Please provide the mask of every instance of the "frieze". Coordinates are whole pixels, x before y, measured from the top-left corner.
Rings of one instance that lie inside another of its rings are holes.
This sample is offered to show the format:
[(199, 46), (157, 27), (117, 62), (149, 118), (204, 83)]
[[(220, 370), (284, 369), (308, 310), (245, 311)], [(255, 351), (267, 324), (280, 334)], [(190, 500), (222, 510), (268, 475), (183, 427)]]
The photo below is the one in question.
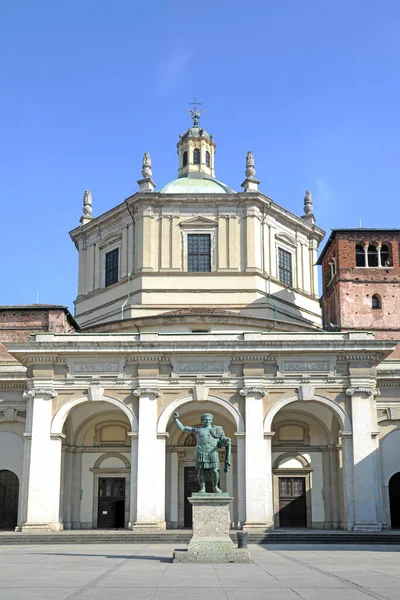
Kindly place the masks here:
[(173, 359), (171, 360), (173, 368), (172, 376), (189, 374), (194, 375), (198, 373), (205, 375), (206, 374), (215, 375), (213, 374), (224, 375), (228, 375), (229, 367), (229, 359), (225, 360), (204, 360), (204, 358), (200, 358), (196, 359), (192, 358), (191, 360), (177, 360)]
[(137, 397), (139, 397), (142, 395), (154, 395), (155, 397), (159, 397), (161, 396), (161, 392), (159, 389), (155, 388), (137, 388), (133, 390), (133, 395)]
[(283, 361), (282, 370), (292, 372), (301, 372), (326, 371), (330, 370), (329, 366), (330, 366), (328, 361), (303, 362), (299, 362), (293, 361), (294, 362)]
[(369, 387), (349, 387), (346, 391), (346, 395), (352, 396), (355, 394), (361, 393), (365, 393), (369, 395), (370, 396), (378, 396), (380, 395), (380, 391), (375, 388)]

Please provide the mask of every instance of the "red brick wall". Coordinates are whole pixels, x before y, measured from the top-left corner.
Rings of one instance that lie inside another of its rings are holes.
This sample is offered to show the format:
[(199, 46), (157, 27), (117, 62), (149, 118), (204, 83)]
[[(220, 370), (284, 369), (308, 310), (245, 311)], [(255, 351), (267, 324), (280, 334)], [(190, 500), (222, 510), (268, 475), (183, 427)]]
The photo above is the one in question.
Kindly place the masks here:
[(2, 342), (24, 342), (29, 340), (29, 336), (34, 333), (71, 331), (71, 325), (68, 320), (66, 313), (61, 309), (48, 309), (38, 310), (22, 309), (17, 307), (14, 309), (0, 310), (0, 362), (16, 361), (8, 352)]
[[(322, 260), (323, 292), (322, 303), (324, 327), (328, 327), (330, 323), (337, 325), (343, 330), (352, 329), (374, 330), (376, 339), (400, 339), (400, 262), (399, 258), (400, 238), (400, 232), (380, 232), (359, 230), (359, 232), (337, 232)], [(355, 245), (367, 242), (375, 245), (382, 244), (389, 246), (389, 254), (391, 267), (356, 267)], [(336, 276), (330, 280), (330, 268), (329, 263), (336, 255), (337, 271)], [(379, 295), (382, 305), (382, 309), (372, 309), (372, 296), (375, 294)], [(396, 351), (396, 356), (400, 356), (400, 346)]]

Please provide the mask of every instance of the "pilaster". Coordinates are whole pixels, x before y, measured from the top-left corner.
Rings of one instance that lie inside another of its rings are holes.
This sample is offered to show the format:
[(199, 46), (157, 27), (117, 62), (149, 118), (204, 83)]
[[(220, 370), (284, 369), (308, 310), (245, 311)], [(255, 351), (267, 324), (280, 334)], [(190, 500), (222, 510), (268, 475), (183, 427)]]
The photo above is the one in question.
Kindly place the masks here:
[(165, 520), (165, 438), (157, 435), (157, 399), (162, 395), (156, 386), (157, 382), (140, 382), (140, 387), (133, 390), (133, 394), (139, 398), (139, 427), (137, 457), (137, 513), (133, 529), (165, 529), (166, 525)]
[(377, 463), (376, 430), (375, 432), (373, 413), (374, 415), (374, 396), (379, 393), (375, 388), (368, 385), (356, 384), (345, 391), (351, 398), (352, 420), (353, 479), (354, 483), (354, 531), (372, 531), (382, 529), (382, 519), (380, 507), (382, 506), (380, 484), (378, 480)]
[(27, 519), (21, 530), (62, 530), (62, 525), (59, 512), (60, 506), (61, 464), (61, 456), (63, 433), (51, 434), (52, 406), (52, 398), (56, 397), (56, 392), (50, 388), (42, 388), (26, 391), (23, 398), (33, 403), (31, 431), (26, 434), (31, 440), (29, 476), (27, 507)]

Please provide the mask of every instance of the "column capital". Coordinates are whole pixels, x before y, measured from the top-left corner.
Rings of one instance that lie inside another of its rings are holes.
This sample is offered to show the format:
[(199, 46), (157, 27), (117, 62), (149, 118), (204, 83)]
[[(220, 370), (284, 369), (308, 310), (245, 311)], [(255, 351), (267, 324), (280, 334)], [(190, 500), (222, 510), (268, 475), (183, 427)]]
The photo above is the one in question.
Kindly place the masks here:
[(33, 388), (29, 390), (28, 390), (23, 393), (23, 399), (26, 400), (33, 399), (36, 395), (40, 395), (47, 396), (52, 399), (53, 398), (57, 396), (57, 392), (52, 388)]
[(161, 395), (161, 391), (157, 388), (152, 388), (148, 387), (150, 388), (135, 388), (133, 391), (133, 395), (137, 397), (139, 397), (142, 395), (153, 395), (156, 397), (160, 397)]
[(266, 396), (268, 394), (268, 390), (266, 388), (258, 387), (245, 387), (239, 390), (239, 394), (244, 397), (245, 397), (249, 394), (258, 394), (262, 397)]
[(346, 395), (352, 396), (356, 394), (366, 393), (367, 395), (372, 396), (379, 396), (381, 392), (377, 389), (372, 387), (363, 387), (359, 386), (361, 387), (350, 387), (346, 389)]

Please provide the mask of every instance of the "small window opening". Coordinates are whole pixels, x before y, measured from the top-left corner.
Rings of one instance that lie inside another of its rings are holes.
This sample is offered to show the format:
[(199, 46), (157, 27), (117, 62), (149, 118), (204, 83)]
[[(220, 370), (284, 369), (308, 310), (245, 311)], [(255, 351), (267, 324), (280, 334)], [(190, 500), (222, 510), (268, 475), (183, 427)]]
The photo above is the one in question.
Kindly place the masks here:
[(106, 287), (118, 281), (118, 273), (119, 251), (119, 247), (105, 254), (105, 285)]
[(368, 248), (368, 266), (371, 267), (376, 267), (379, 265), (378, 258), (378, 251), (375, 245), (369, 245)]
[(292, 286), (292, 257), (291, 253), (281, 248), (278, 248), (278, 258), (279, 276), (279, 280), (286, 285)]
[(211, 272), (211, 236), (208, 234), (188, 234), (188, 272)]
[(193, 153), (193, 163), (196, 164), (200, 164), (200, 150), (196, 148)]
[(374, 294), (376, 295), (373, 295), (371, 300), (372, 302), (372, 309), (375, 310), (377, 309), (381, 309), (381, 300), (379, 296), (380, 295)]
[(210, 154), (207, 150), (206, 152), (206, 156), (205, 154), (206, 162), (206, 166), (209, 167), (210, 167)]
[(366, 266), (365, 261), (365, 254), (363, 246), (361, 244), (357, 244), (355, 248), (356, 256), (356, 266), (359, 267), (364, 267)]
[(187, 166), (188, 160), (188, 154), (186, 150), (183, 154), (183, 167)]
[(390, 266), (389, 249), (387, 245), (382, 245), (381, 250), (381, 264), (383, 267), (387, 267)]

